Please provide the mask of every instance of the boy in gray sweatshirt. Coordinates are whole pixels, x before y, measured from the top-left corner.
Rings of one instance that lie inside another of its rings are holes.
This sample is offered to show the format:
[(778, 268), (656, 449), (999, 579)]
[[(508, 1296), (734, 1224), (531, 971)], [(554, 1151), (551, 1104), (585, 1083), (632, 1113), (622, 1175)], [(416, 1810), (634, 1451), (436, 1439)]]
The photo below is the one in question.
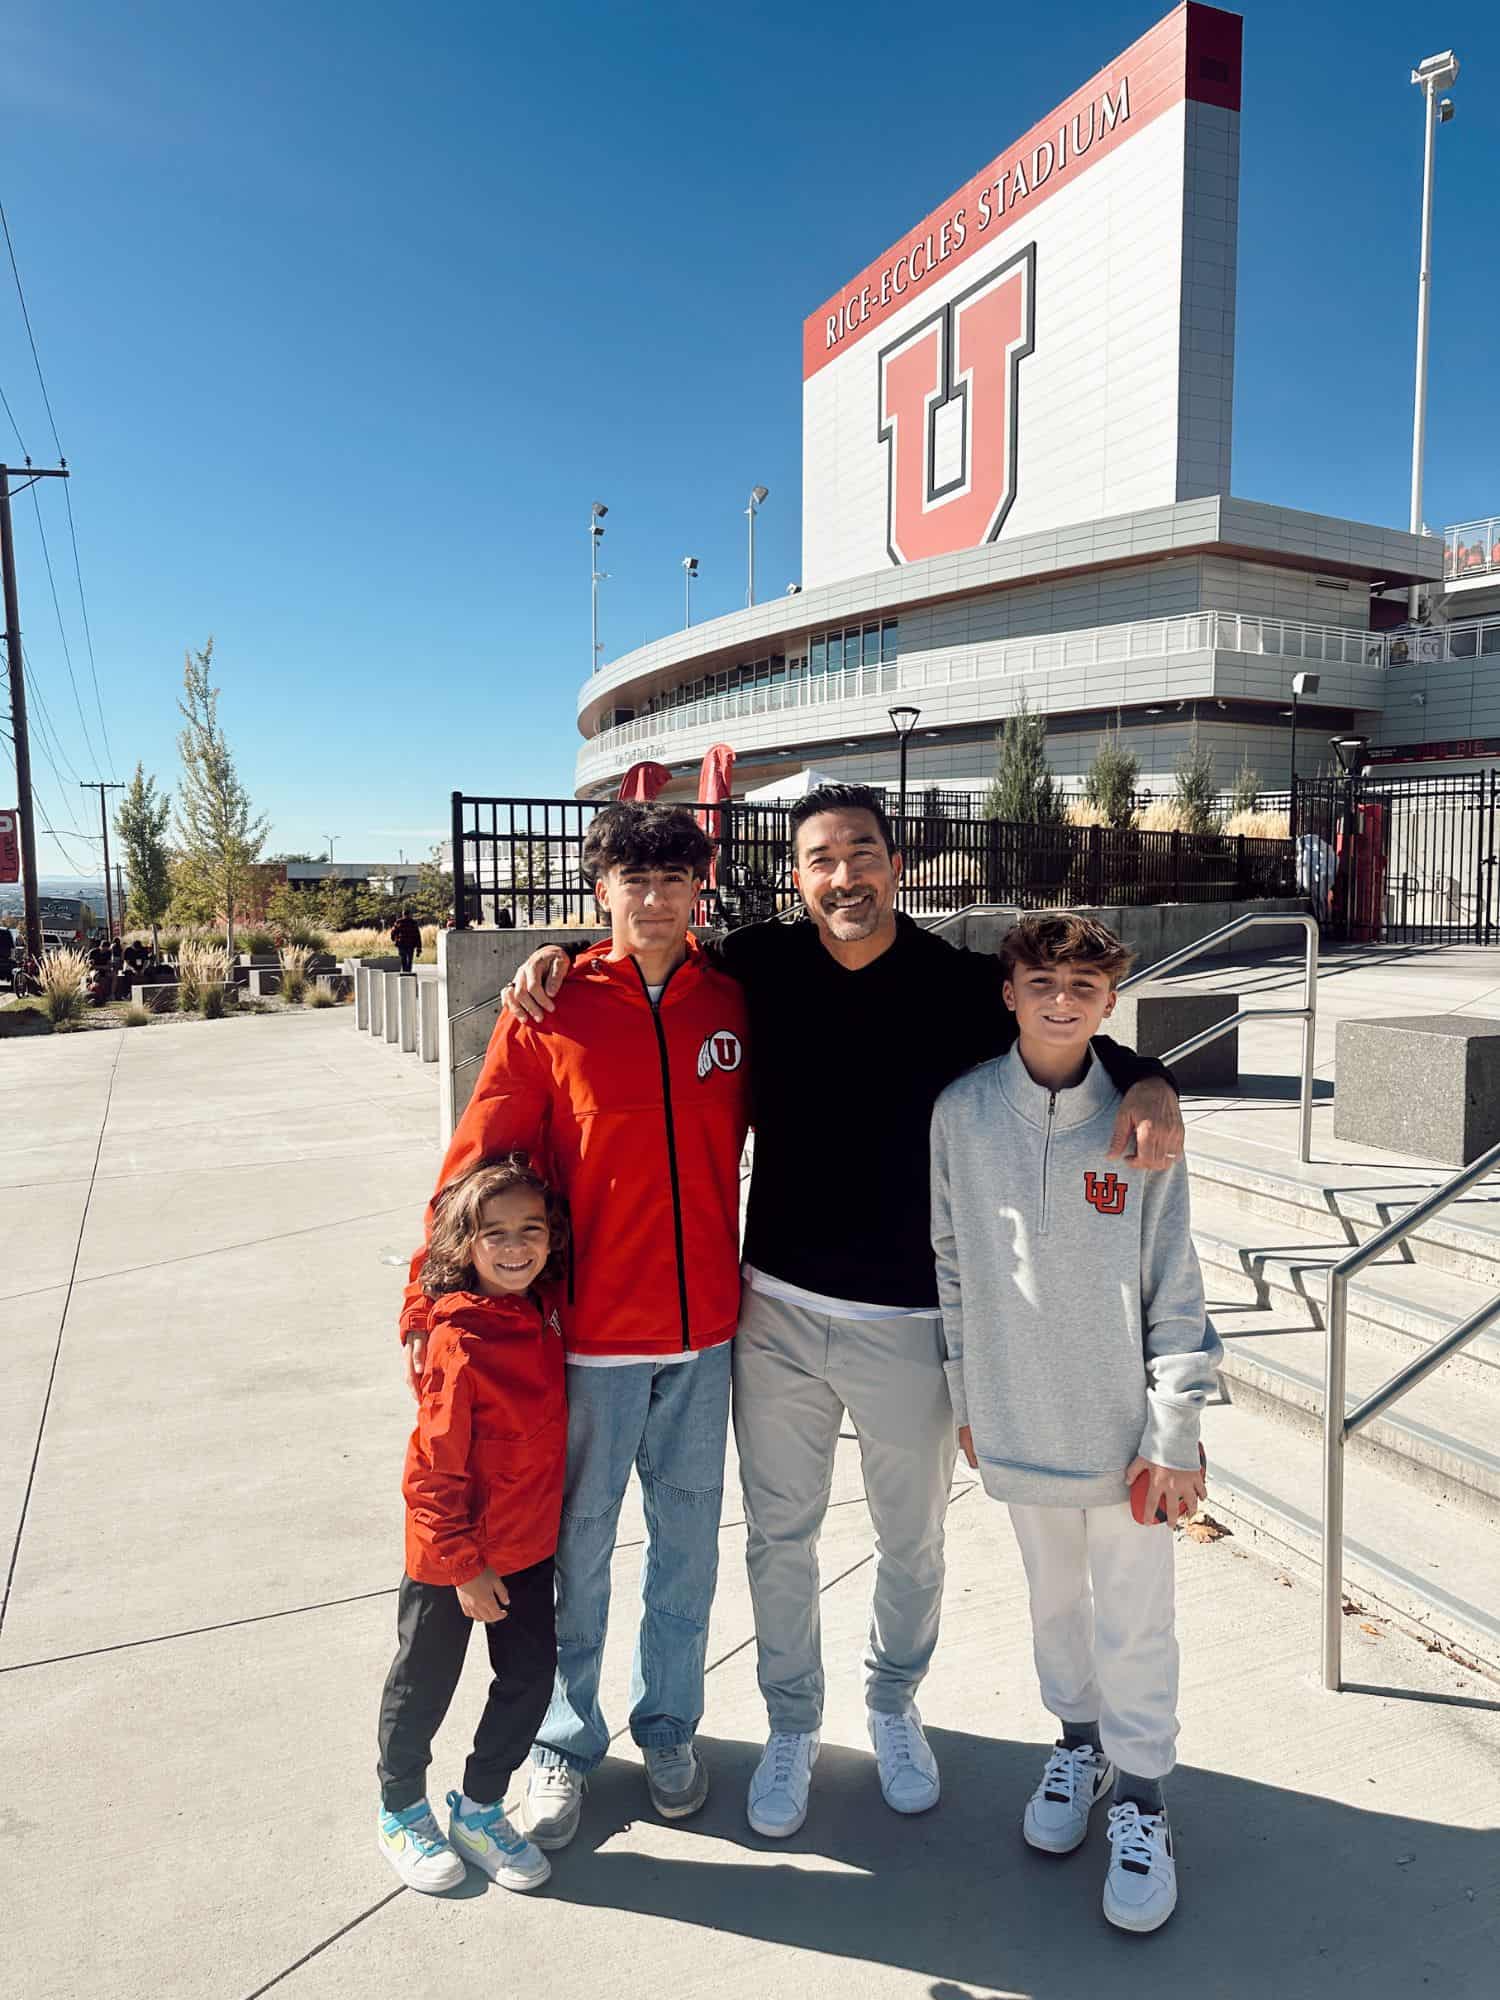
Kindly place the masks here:
[[(1017, 1015), (1020, 1039), (1006, 1055), (969, 1071), (939, 1096), (932, 1120), (932, 1232), (959, 1446), (991, 1495), (1008, 1502), (1028, 1578), (1041, 1695), (1063, 1730), (1023, 1816), (1028, 1844), (1061, 1855), (1085, 1841), (1091, 1810), (1113, 1786), (1104, 1915), (1120, 1928), (1153, 1931), (1171, 1916), (1177, 1895), (1171, 1833), (1160, 1785), (1174, 1763), (1178, 1662), (1173, 1603), (1173, 1531), (1166, 1525), (1203, 1498), (1198, 1422), (1223, 1350), (1206, 1319), (1201, 1278), (1190, 1232), (1186, 1166), (1180, 1159), (1163, 1174), (1132, 1172), (1105, 1159), (1119, 1095), (1089, 1051), (1131, 956), (1113, 932), (1069, 911), (1026, 916), (1004, 938), (1005, 1001)], [(1128, 1493), (1137, 1475), (1145, 1474), (1144, 1526), (1134, 1518)]]

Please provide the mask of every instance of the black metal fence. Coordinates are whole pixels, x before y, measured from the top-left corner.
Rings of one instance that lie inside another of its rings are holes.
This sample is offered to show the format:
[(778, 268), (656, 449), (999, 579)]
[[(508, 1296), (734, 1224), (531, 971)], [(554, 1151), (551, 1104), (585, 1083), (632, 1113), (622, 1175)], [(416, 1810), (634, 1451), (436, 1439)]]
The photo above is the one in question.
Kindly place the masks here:
[(1496, 937), (1495, 874), (1500, 857), (1500, 773), (1485, 771), (1387, 776), (1375, 771), (1298, 780), (1296, 798), (1297, 863), (1301, 884), (1336, 935), (1358, 943), (1492, 943)]
[[(1292, 843), (1281, 840), (1062, 825), (1040, 826), (911, 811), (897, 830), (905, 864), (898, 901), (911, 914), (941, 914), (976, 903), (1010, 904), (1025, 908), (1235, 900), (1295, 894)], [(594, 898), (583, 873), (582, 850), (589, 823), (608, 801), (481, 798), (453, 795), (453, 853), (456, 923), (526, 927), (581, 925), (595, 920)], [(694, 808), (719, 844), (715, 876), (700, 919), (734, 927), (777, 915), (797, 905), (790, 858), (790, 805), (731, 802)]]

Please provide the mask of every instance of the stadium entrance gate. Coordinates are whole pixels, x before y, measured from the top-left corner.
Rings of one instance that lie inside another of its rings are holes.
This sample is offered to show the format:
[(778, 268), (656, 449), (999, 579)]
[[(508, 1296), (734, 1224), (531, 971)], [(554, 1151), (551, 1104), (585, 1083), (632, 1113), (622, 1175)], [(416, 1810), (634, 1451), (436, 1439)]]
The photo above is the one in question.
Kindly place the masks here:
[[(1496, 821), (1500, 803), (1500, 772), (1491, 771), (1388, 777), (1367, 770), (1350, 779), (1339, 775), (1297, 781), (1295, 808), (1299, 883), (1316, 896), (1320, 873), (1324, 884), (1333, 876), (1332, 932), (1352, 942), (1487, 944), (1496, 941), (1495, 871), (1500, 852)], [(1336, 874), (1327, 851), (1311, 846), (1309, 839), (1324, 841), (1337, 859)]]

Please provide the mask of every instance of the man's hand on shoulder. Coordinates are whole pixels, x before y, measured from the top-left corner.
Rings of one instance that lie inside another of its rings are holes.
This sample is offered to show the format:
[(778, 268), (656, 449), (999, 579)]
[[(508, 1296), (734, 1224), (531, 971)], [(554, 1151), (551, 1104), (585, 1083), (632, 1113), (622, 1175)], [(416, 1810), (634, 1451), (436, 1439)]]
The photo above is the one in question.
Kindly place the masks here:
[(555, 1010), (555, 998), (572, 968), (571, 957), (560, 945), (546, 945), (533, 952), (502, 990), (501, 998), (503, 1010), (519, 1020), (541, 1023)]
[(421, 1383), (428, 1337), (425, 1331), (413, 1329), (406, 1334), (403, 1348), (408, 1385), (415, 1399), (421, 1401)]
[(1133, 1139), (1135, 1163), (1150, 1172), (1168, 1169), (1183, 1154), (1185, 1137), (1178, 1097), (1171, 1084), (1158, 1076), (1135, 1083), (1121, 1101), (1106, 1157), (1113, 1159), (1128, 1157)]

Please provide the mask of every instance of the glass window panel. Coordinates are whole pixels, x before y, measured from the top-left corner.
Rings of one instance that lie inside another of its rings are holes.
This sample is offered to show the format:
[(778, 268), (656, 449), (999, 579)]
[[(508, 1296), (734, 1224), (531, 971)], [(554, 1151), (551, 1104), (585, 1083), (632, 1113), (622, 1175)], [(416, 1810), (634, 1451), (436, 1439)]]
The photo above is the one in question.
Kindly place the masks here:
[(822, 634), (811, 639), (809, 657), (809, 672), (813, 675), (820, 675), (825, 671), (826, 649), (826, 641)]
[(1451, 629), (1449, 633), (1449, 648), (1450, 656), (1456, 658), (1471, 658), (1477, 656), (1478, 629), (1472, 628), (1465, 629)]
[(899, 630), (898, 621), (891, 619), (883, 622), (881, 632), (882, 660), (892, 660), (899, 656)]
[(878, 625), (870, 625), (863, 628), (862, 639), (862, 658), (864, 666), (872, 666), (879, 664), (880, 658), (880, 629)]
[(1485, 626), (1481, 632), (1481, 652), (1485, 655), (1500, 654), (1500, 624)]

